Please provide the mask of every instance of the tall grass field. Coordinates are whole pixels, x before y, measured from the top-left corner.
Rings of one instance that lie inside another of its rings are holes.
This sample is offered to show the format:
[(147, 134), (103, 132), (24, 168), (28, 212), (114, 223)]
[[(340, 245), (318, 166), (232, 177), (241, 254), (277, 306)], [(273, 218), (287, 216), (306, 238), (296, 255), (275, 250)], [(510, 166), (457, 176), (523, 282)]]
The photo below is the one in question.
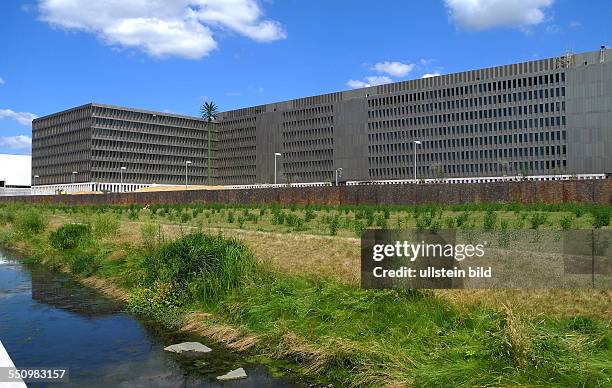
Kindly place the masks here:
[[(571, 204), (563, 205), (480, 204), (448, 206), (314, 206), (302, 207), (210, 205), (42, 206), (13, 204), (0, 206), (0, 245), (19, 251), (24, 259), (70, 273), (81, 281), (126, 301), (126, 309), (146, 320), (152, 320), (172, 330), (192, 331), (241, 353), (246, 357), (278, 366), (311, 380), (341, 386), (564, 386), (601, 387), (612, 386), (612, 290), (365, 290), (358, 287), (358, 280), (334, 275), (357, 272), (359, 249), (357, 237), (367, 228), (463, 229), (478, 228), (503, 234), (509, 229), (610, 229), (611, 206)], [(270, 259), (276, 252), (282, 252), (278, 260)]]

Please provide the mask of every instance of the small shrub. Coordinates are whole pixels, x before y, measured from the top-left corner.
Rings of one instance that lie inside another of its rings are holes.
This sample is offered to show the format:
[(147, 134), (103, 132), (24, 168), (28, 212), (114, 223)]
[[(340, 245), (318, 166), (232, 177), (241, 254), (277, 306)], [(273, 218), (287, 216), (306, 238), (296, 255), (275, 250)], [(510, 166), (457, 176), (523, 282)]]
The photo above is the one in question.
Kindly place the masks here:
[(456, 221), (457, 227), (462, 227), (468, 221), (469, 217), (469, 213), (467, 212), (463, 212), (463, 213), (459, 215), (456, 217)]
[(562, 230), (568, 230), (572, 229), (573, 225), (573, 217), (568, 215), (568, 216), (563, 217), (560, 222), (560, 227), (561, 225)]
[(144, 279), (146, 285), (151, 286), (157, 283), (166, 283), (173, 284), (174, 289), (180, 294), (184, 292), (189, 299), (207, 303), (216, 301), (233, 289), (241, 287), (246, 278), (252, 273), (255, 263), (252, 253), (240, 242), (236, 239), (226, 238), (220, 235), (215, 236), (199, 232), (189, 234), (161, 246), (155, 253), (145, 256), (143, 261)]
[(279, 209), (273, 209), (272, 212), (272, 218), (271, 223), (274, 225), (281, 225), (285, 222), (286, 214), (285, 212)]
[(151, 249), (163, 243), (164, 241), (164, 237), (160, 222), (148, 222), (140, 225), (140, 230), (143, 246), (149, 249)]
[(530, 228), (536, 230), (546, 223), (548, 217), (547, 214), (538, 212), (533, 214), (532, 215), (529, 219), (530, 224)]
[(599, 209), (595, 209), (591, 211), (591, 213), (593, 217), (592, 224), (594, 228), (600, 228), (608, 226), (610, 223), (611, 216), (611, 212), (610, 209), (605, 209), (601, 208)]
[(498, 234), (498, 242), (499, 246), (503, 248), (507, 248), (509, 246), (510, 240), (510, 233), (508, 229), (509, 225), (508, 221), (503, 219), (500, 223), (500, 230)]
[(29, 209), (18, 213), (15, 217), (14, 222), (15, 230), (20, 234), (29, 236), (34, 235), (41, 233), (46, 229), (47, 225), (47, 221), (43, 215), (39, 211), (35, 209)]
[(235, 219), (234, 218), (234, 212), (230, 210), (228, 213), (227, 220), (227, 222), (231, 224), (233, 223)]
[(365, 229), (365, 227), (364, 223), (360, 220), (355, 220), (353, 223), (353, 230), (357, 237), (361, 237), (362, 234)]
[(90, 276), (96, 273), (100, 267), (100, 261), (96, 253), (92, 250), (85, 250), (85, 251), (74, 254), (71, 258), (69, 262), (69, 266), (71, 273), (86, 276)]
[(384, 229), (386, 229), (388, 225), (387, 224), (387, 218), (382, 214), (377, 216), (376, 217), (376, 225), (381, 228)]
[(192, 215), (190, 212), (186, 211), (186, 212), (181, 213), (180, 219), (182, 223), (186, 223), (190, 221), (192, 219)]
[(128, 212), (128, 219), (132, 221), (135, 221), (139, 219), (139, 211), (136, 209), (130, 209)]
[(105, 237), (114, 236), (118, 234), (120, 224), (119, 219), (115, 214), (111, 213), (101, 213), (94, 216), (93, 221), (93, 232), (96, 236), (101, 237)]
[(456, 224), (455, 223), (455, 219), (451, 217), (446, 217), (444, 221), (445, 227), (448, 229), (454, 229)]
[(439, 220), (434, 220), (436, 221), (432, 221), (429, 227), (430, 232), (435, 233), (441, 229), (441, 224)]
[(74, 249), (80, 244), (91, 239), (91, 229), (89, 225), (83, 224), (72, 223), (70, 224), (66, 224), (51, 233), (49, 239), (53, 248), (60, 250)]
[(315, 213), (311, 208), (307, 208), (304, 215), (304, 220), (305, 222), (309, 222), (315, 219), (316, 218), (316, 214)]
[(127, 305), (128, 311), (143, 318), (149, 319), (161, 324), (164, 327), (168, 329), (178, 329), (182, 324), (182, 316), (177, 306), (179, 304), (176, 297), (176, 292), (171, 284), (162, 285), (154, 285), (153, 289), (144, 287), (138, 288), (130, 294)]
[(484, 215), (483, 228), (486, 231), (490, 231), (494, 229), (497, 221), (497, 215), (494, 211), (490, 210)]
[(340, 222), (340, 218), (338, 214), (337, 214), (333, 216), (327, 216), (327, 221), (329, 228), (329, 232), (331, 236), (333, 236), (337, 235), (337, 233), (339, 226)]

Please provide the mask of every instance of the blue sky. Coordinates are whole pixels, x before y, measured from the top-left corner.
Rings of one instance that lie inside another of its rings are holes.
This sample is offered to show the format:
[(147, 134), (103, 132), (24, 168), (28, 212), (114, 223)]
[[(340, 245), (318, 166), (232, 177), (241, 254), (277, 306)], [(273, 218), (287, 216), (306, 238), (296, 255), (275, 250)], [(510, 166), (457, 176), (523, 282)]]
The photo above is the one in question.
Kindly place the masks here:
[(374, 2), (343, 0), (97, 0), (50, 0), (28, 1), (2, 0), (0, 6), (0, 153), (28, 154), (32, 118), (93, 101), (197, 116), (202, 100), (213, 100), (224, 110), (347, 89), (362, 86), (560, 55), (568, 50), (576, 52), (596, 50), (601, 45), (612, 46), (612, 29), (609, 22), (612, 11), (612, 0), (415, 0), (411, 1), (381, 0)]

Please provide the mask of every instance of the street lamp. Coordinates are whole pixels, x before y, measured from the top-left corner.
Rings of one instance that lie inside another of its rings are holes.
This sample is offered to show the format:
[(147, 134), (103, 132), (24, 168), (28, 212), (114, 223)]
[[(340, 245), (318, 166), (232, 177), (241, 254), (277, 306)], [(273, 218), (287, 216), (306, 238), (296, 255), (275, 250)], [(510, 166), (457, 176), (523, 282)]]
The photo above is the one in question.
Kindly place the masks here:
[(412, 142), (415, 144), (414, 147), (414, 180), (416, 184), (417, 182), (417, 145), (421, 145), (421, 141), (415, 140)]
[(277, 157), (282, 155), (283, 154), (277, 152), (275, 153), (274, 154), (274, 183), (276, 186), (277, 182)]
[(75, 181), (75, 177), (78, 173), (77, 171), (73, 171), (72, 174), (72, 186), (71, 188), (73, 193), (75, 190), (74, 185)]
[(185, 160), (185, 189), (187, 189), (188, 185), (188, 165), (192, 164), (192, 161), (187, 160), (186, 162)]
[(335, 171), (335, 183), (337, 187), (338, 185), (338, 178), (342, 176), (342, 173), (343, 169), (341, 168), (337, 168)]
[(121, 166), (120, 169), (120, 178), (121, 188), (121, 192), (123, 192), (124, 191), (123, 186), (123, 173), (127, 168), (125, 166)]

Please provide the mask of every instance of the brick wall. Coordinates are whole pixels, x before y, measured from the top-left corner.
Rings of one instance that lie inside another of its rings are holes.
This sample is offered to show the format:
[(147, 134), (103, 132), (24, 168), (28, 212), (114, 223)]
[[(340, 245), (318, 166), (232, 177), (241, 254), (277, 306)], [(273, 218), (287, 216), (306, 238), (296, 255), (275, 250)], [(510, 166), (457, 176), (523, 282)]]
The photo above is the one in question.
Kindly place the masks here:
[(0, 202), (57, 203), (72, 205), (79, 205), (177, 203), (212, 203), (265, 204), (278, 203), (286, 205), (291, 204), (417, 204), (431, 203), (454, 204), (478, 202), (501, 203), (515, 202), (530, 203), (560, 203), (571, 202), (612, 204), (612, 179), (606, 180), (521, 182), (464, 184), (399, 185), (286, 188), (276, 188), (237, 190), (213, 190), (103, 194), (0, 197)]

